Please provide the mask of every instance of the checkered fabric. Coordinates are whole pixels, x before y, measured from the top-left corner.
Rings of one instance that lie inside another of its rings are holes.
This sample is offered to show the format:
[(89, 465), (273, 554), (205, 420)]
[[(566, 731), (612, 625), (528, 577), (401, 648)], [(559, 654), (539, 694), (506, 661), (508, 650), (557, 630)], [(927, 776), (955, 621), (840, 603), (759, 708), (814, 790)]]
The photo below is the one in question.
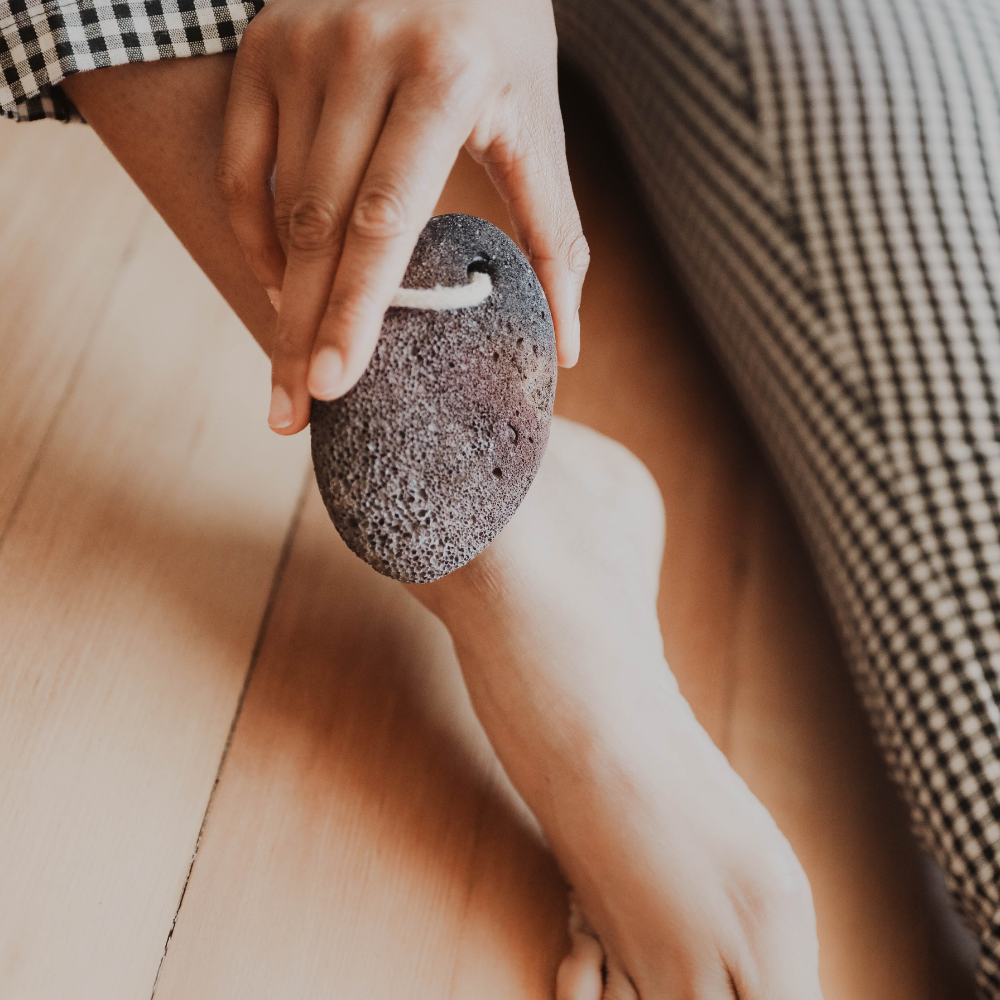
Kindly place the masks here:
[(80, 120), (79, 113), (57, 83), (74, 72), (128, 63), (235, 50), (248, 21), (263, 7), (263, 0), (128, 0), (119, 3), (106, 0), (0, 0), (0, 110), (6, 116), (23, 122), (44, 118)]
[(981, 995), (1000, 999), (1000, 676), (1000, 142), (1000, 0), (555, 0), (561, 45), (596, 84), (613, 114), (658, 227), (719, 355), (783, 476), (817, 560), (877, 736), (922, 842), (944, 868), (953, 898), (981, 940)]

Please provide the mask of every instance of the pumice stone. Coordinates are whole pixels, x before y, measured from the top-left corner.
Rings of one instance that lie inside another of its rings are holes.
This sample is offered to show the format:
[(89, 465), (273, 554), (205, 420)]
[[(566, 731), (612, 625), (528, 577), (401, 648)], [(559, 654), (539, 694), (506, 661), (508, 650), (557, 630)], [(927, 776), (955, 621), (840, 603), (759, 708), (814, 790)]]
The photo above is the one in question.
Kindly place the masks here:
[(460, 567), (489, 545), (515, 512), (535, 476), (548, 441), (557, 374), (557, 355), (552, 320), (543, 290), (528, 261), (510, 239), (490, 222), (454, 213), (432, 218), (420, 235), (402, 284), (386, 314), (373, 358), (358, 384), (341, 399), (311, 403), (312, 456), (318, 485), (334, 525), (351, 550), (384, 575), (406, 582), (430, 582)]

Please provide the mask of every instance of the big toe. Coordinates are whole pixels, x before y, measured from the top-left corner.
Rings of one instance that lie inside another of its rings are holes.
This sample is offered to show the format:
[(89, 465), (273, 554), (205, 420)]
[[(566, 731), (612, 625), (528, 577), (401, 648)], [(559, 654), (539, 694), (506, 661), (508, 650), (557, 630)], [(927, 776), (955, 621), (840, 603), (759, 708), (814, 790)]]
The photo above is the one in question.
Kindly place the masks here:
[(572, 945), (571, 950), (562, 961), (557, 972), (556, 991), (556, 1000), (601, 1000), (604, 988), (602, 976), (602, 967), (604, 960), (603, 950), (599, 942), (591, 935), (581, 932), (573, 932), (572, 937)]

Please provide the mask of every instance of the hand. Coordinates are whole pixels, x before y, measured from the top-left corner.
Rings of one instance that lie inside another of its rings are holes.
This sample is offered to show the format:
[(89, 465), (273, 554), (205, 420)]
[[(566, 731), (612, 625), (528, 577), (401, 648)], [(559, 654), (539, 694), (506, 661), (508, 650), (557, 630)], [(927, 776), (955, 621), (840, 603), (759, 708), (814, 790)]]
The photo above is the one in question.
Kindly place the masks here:
[(271, 428), (282, 434), (296, 433), (308, 423), (311, 396), (327, 400), (344, 394), (360, 379), (374, 349), (384, 313), (403, 276), (418, 235), (431, 214), (462, 144), (487, 170), (507, 204), (518, 236), (542, 283), (553, 313), (560, 364), (573, 365), (579, 352), (579, 296), (589, 257), (567, 171), (556, 75), (556, 39), (550, 0), (510, 0), (503, 4), (463, 0), (271, 0), (245, 31), (234, 63), (218, 177), (236, 235), (251, 266), (279, 313), (272, 353)]

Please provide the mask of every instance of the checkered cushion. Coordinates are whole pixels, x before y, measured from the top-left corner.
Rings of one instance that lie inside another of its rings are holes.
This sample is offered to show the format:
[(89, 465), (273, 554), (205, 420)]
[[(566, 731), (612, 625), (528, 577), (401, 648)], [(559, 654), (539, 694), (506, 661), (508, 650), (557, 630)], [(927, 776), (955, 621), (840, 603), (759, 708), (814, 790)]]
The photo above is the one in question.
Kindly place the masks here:
[(0, 4), (0, 112), (21, 122), (39, 119), (79, 120), (79, 114), (57, 83), (73, 72), (156, 59), (234, 51), (249, 20), (263, 7), (263, 0), (131, 0), (122, 3), (103, 0), (79, 0), (72, 2), (11, 0)]

